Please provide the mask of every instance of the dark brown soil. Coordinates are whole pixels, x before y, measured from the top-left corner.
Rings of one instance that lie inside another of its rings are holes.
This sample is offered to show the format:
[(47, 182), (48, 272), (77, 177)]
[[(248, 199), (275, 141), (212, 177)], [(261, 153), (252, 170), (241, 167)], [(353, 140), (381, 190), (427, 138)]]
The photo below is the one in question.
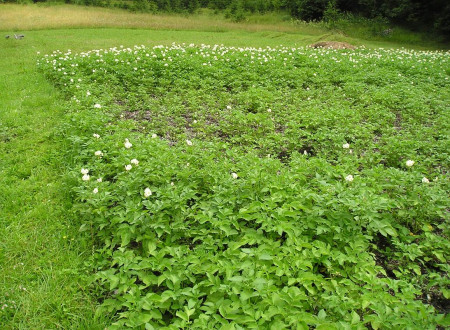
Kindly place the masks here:
[(321, 48), (340, 49), (356, 49), (356, 46), (350, 44), (345, 42), (325, 41), (324, 42), (320, 42), (310, 45), (310, 47), (315, 48)]

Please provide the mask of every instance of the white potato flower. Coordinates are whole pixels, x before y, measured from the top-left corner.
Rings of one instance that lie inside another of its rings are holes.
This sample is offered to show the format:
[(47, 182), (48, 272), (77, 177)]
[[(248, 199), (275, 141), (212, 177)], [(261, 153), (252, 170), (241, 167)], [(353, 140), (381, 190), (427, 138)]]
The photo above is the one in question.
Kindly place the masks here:
[(144, 191), (144, 197), (147, 198), (152, 195), (152, 191), (148, 188), (147, 187)]
[(345, 180), (349, 182), (352, 182), (354, 179), (355, 178), (351, 175), (349, 175), (345, 177)]
[(101, 183), (102, 182), (102, 178), (98, 178), (97, 181), (97, 182)]
[(138, 165), (139, 163), (140, 162), (136, 159), (133, 159), (129, 162), (134, 165)]
[(406, 162), (406, 166), (411, 167), (413, 166), (415, 162), (413, 160), (409, 160), (407, 161)]
[(157, 134), (152, 134), (151, 138), (152, 137), (153, 138), (157, 138)]
[(124, 144), (125, 148), (129, 149), (130, 147), (131, 149), (132, 145), (127, 138), (126, 140), (125, 138), (125, 143)]
[(230, 110), (233, 108), (229, 105), (227, 105), (227, 109)]
[(95, 152), (95, 156), (103, 157), (101, 156), (103, 156), (103, 152), (99, 150)]
[(100, 137), (100, 135), (96, 133), (95, 134), (94, 132), (93, 137), (99, 139)]
[(186, 140), (187, 145), (192, 146), (193, 145), (192, 141), (188, 140)]
[(238, 174), (237, 174), (233, 172), (231, 175), (233, 178), (233, 179), (237, 179), (238, 178)]
[(93, 105), (95, 106), (93, 107), (98, 109), (101, 108), (101, 105), (97, 103), (98, 104)]
[(428, 179), (425, 177), (422, 178), (422, 183), (429, 183), (430, 182), (429, 179)]
[(94, 188), (93, 191), (94, 194), (97, 194), (98, 192), (98, 188)]
[(82, 174), (88, 174), (89, 172), (89, 170), (87, 169), (82, 168), (81, 171)]
[(270, 113), (273, 111), (270, 109), (270, 108), (266, 111)]
[(346, 143), (342, 145), (342, 148), (347, 149), (351, 148), (349, 147), (351, 146), (347, 143)]
[(125, 166), (125, 170), (127, 171), (130, 171), (132, 169), (132, 165), (130, 164), (129, 164)]
[(84, 174), (82, 178), (83, 181), (89, 181), (90, 180), (90, 176), (88, 174)]

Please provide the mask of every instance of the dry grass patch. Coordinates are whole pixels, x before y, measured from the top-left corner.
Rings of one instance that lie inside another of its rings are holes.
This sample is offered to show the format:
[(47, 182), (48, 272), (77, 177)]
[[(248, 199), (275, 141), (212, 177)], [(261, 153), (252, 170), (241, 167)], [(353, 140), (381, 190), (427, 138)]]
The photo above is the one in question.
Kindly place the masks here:
[(218, 15), (203, 13), (188, 16), (163, 14), (135, 13), (119, 9), (100, 8), (69, 5), (41, 6), (43, 5), (20, 5), (2, 4), (0, 8), (0, 30), (32, 30), (58, 28), (88, 28), (109, 27), (132, 28), (143, 28), (177, 30), (195, 30), (220, 32), (234, 30), (239, 30), (255, 32), (262, 31), (268, 31), (298, 33), (313, 35), (323, 34), (326, 30), (312, 24), (283, 21), (279, 18), (264, 19), (263, 15), (250, 19), (249, 22), (237, 23), (227, 21)]
[(315, 48), (322, 48), (341, 49), (356, 49), (356, 47), (355, 46), (345, 42), (327, 41), (323, 42), (318, 42), (311, 45), (310, 46), (310, 47)]

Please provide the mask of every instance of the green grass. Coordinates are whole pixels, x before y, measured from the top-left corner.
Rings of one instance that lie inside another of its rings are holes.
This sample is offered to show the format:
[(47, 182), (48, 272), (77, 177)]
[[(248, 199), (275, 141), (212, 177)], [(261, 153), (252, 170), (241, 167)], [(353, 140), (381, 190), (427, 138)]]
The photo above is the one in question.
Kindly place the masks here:
[[(91, 253), (90, 245), (79, 241), (79, 219), (71, 213), (72, 202), (69, 193), (70, 188), (64, 178), (71, 160), (63, 158), (62, 153), (68, 148), (55, 131), (66, 119), (65, 114), (68, 104), (62, 95), (36, 69), (36, 52), (48, 53), (56, 49), (78, 51), (122, 45), (127, 46), (138, 44), (152, 45), (176, 42), (235, 45), (240, 46), (302, 46), (324, 39), (344, 40), (359, 45), (393, 47), (405, 45), (386, 41), (374, 42), (348, 38), (313, 27), (302, 30), (288, 25), (277, 27), (266, 25), (255, 26), (224, 23), (218, 26), (206, 20), (200, 27), (188, 20), (183, 25), (175, 25), (176, 20), (155, 26), (148, 24), (148, 28), (157, 28), (163, 30), (127, 29), (112, 28), (113, 25), (131, 27), (137, 16), (126, 13), (126, 21), (108, 22), (109, 28), (73, 28), (99, 26), (91, 20), (82, 24), (72, 22), (71, 29), (57, 29), (68, 25), (60, 21), (39, 24), (38, 20), (27, 23), (28, 16), (23, 12), (32, 7), (0, 5), (0, 28), (6, 35), (18, 30), (27, 36), (22, 40), (0, 39), (0, 235), (0, 303), (14, 306), (0, 312), (0, 328), (5, 329), (34, 329), (63, 328), (102, 329), (108, 320), (94, 320), (94, 313), (97, 306), (83, 279), (83, 264)], [(198, 29), (206, 31), (176, 31), (163, 29)], [(96, 9), (95, 14), (110, 11)], [(80, 16), (85, 9), (75, 9)], [(70, 6), (65, 13), (72, 13)], [(209, 31), (222, 31), (215, 34)]]
[(0, 30), (10, 29), (17, 30), (30, 30), (55, 28), (112, 27), (161, 29), (184, 30), (211, 31), (215, 32), (244, 30), (245, 31), (274, 31), (311, 34), (320, 34), (327, 30), (317, 24), (295, 24), (281, 14), (251, 15), (247, 21), (238, 23), (224, 19), (223, 14), (214, 14), (209, 10), (203, 10), (193, 15), (161, 13), (162, 14), (137, 13), (119, 9), (91, 7), (58, 4), (54, 5), (40, 4), (23, 6), (19, 5), (2, 4), (0, 14)]
[(71, 225), (74, 220), (70, 212), (71, 201), (67, 199), (66, 189), (61, 179), (65, 164), (58, 152), (63, 146), (61, 142), (52, 137), (52, 132), (62, 119), (64, 112), (64, 102), (57, 91), (35, 70), (35, 47), (39, 44), (28, 41), (21, 43), (1, 40), (0, 61), (0, 101), (2, 108), (0, 115), (0, 238), (0, 304), (10, 306), (0, 312), (0, 324), (3, 329), (68, 327), (79, 324), (91, 328), (95, 327), (93, 315), (95, 308), (95, 303), (91, 301), (77, 271), (84, 260), (86, 251), (77, 244), (77, 229)]
[[(378, 27), (375, 22), (355, 18), (339, 21), (335, 30), (327, 29), (325, 24), (313, 22), (309, 23), (293, 20), (285, 13), (249, 14), (244, 22), (238, 23), (225, 19), (223, 14), (215, 14), (210, 10), (204, 9), (195, 14), (190, 16), (183, 14), (161, 14), (135, 13), (120, 9), (76, 6), (72, 5), (43, 3), (30, 5), (0, 4), (0, 29), (5, 32), (69, 28), (129, 28), (163, 30), (222, 32), (262, 32), (271, 33), (273, 38), (287, 34), (291, 35), (290, 41), (278, 40), (278, 44), (285, 42), (290, 45), (306, 45), (312, 40), (346, 41), (359, 46), (363, 45), (370, 48), (384, 47), (391, 48), (404, 47), (418, 49), (448, 49), (448, 44), (442, 44), (426, 35), (411, 32), (404, 29), (395, 27), (392, 35), (388, 37), (383, 37), (373, 34), (371, 30)], [(259, 45), (258, 35), (254, 35), (254, 44)]]

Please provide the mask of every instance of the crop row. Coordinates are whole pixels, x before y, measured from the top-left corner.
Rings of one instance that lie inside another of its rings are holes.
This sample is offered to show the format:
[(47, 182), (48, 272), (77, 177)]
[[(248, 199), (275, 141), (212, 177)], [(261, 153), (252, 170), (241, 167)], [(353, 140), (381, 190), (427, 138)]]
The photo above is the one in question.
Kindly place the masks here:
[(448, 194), (449, 126), (448, 53), (404, 50), (322, 50), (303, 48), (239, 48), (219, 46), (172, 45), (151, 47), (115, 48), (77, 54), (58, 52), (39, 58), (38, 66), (71, 100), (66, 123), (60, 131), (71, 142), (67, 154), (75, 159), (71, 180), (82, 229), (97, 247), (90, 262), (102, 304), (100, 311), (116, 314), (117, 322), (111, 327), (180, 328), (268, 328), (279, 329), (391, 327), (431, 328), (450, 322), (445, 315), (448, 298)]

